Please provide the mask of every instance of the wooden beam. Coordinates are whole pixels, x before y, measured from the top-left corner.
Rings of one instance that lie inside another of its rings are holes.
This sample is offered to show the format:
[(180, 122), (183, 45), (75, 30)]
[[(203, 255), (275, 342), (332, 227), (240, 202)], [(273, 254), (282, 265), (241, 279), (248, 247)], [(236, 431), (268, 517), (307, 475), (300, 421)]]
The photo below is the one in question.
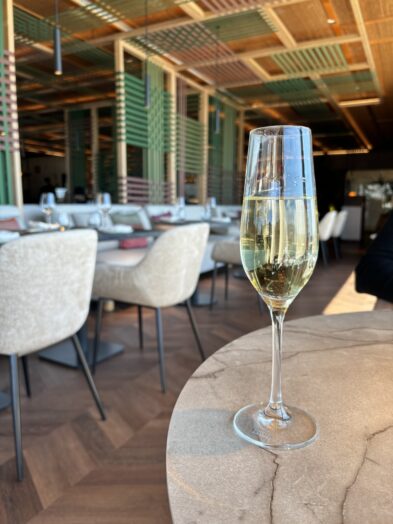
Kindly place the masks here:
[(359, 4), (359, 0), (349, 0), (351, 5), (359, 33), (362, 39), (363, 46), (367, 61), (371, 70), (374, 74), (376, 87), (379, 96), (383, 95), (382, 89), (378, 77), (376, 67), (368, 36), (367, 30), (364, 21), (362, 12)]
[[(210, 20), (214, 20), (224, 16), (235, 13), (245, 11), (249, 11), (250, 7), (246, 5), (242, 7), (240, 3), (238, 6), (220, 13), (204, 13), (195, 2), (186, 2), (188, 3), (179, 4), (178, 7), (182, 8), (185, 13), (190, 13), (188, 17), (180, 17), (162, 22), (152, 24), (148, 25), (148, 31), (150, 34), (156, 32), (184, 26), (195, 23), (196, 20), (202, 20), (206, 21)], [(118, 39), (122, 40), (126, 40), (134, 37), (143, 35), (145, 32), (145, 27), (141, 27), (139, 28), (127, 31), (123, 31), (95, 39), (89, 40), (89, 42), (95, 45), (114, 41)], [(283, 0), (279, 2), (273, 0), (263, 5), (270, 6), (285, 5), (301, 3), (307, 0)], [(189, 9), (185, 7), (191, 3), (195, 6)], [(205, 16), (201, 17), (201, 11), (202, 11)]]
[(281, 19), (277, 14), (273, 7), (265, 7), (262, 9), (262, 13), (264, 12), (273, 23), (277, 30), (275, 34), (280, 40), (286, 48), (291, 49), (296, 47), (297, 43)]
[[(347, 71), (357, 71), (362, 70), (369, 69), (369, 63), (363, 62), (356, 64), (351, 64), (344, 70), (340, 68), (329, 71), (329, 74), (334, 73), (344, 73)], [(230, 89), (249, 86), (256, 85), (260, 84), (262, 82), (258, 81), (251, 82), (249, 81), (240, 81), (236, 82), (224, 84), (220, 86), (221, 88)], [(276, 81), (285, 80), (289, 78), (293, 79), (296, 78), (304, 78), (305, 74), (304, 72), (298, 72), (300, 73), (290, 75), (286, 74), (270, 75), (269, 81)], [(322, 70), (320, 71), (316, 71), (317, 74), (326, 74), (326, 71)]]
[[(175, 70), (179, 71), (191, 68), (195, 68), (203, 66), (214, 65), (217, 63), (227, 63), (241, 59), (252, 58), (262, 58), (271, 56), (274, 54), (286, 51), (286, 48), (282, 46), (276, 46), (274, 47), (254, 50), (236, 53), (232, 56), (221, 57), (216, 60), (201, 61), (175, 66)], [(296, 49), (301, 50), (327, 45), (361, 42), (361, 36), (352, 34), (348, 35), (337, 36), (313, 40), (299, 44), (297, 44)]]
[(356, 121), (347, 108), (341, 107), (341, 110), (344, 116), (354, 130), (361, 140), (367, 149), (370, 150), (372, 149), (372, 145), (363, 131)]
[[(90, 40), (88, 42), (93, 45), (97, 45), (106, 44), (114, 41), (121, 40), (127, 40), (135, 37), (145, 35), (146, 27), (141, 27), (136, 29), (132, 29), (128, 31), (123, 31), (115, 33), (102, 37)], [(177, 18), (149, 25), (148, 26), (148, 30), (149, 34), (153, 34), (153, 33), (167, 30), (179, 27), (183, 27), (195, 23), (194, 19), (187, 17), (180, 17)]]
[(326, 98), (337, 113), (342, 115), (343, 119), (347, 122), (349, 126), (367, 149), (371, 149), (372, 145), (360, 127), (346, 108), (340, 106), (338, 102), (335, 98), (331, 93), (328, 87), (319, 75), (315, 73), (309, 76), (317, 86), (320, 91), (324, 94)]
[(191, 18), (195, 20), (202, 20), (205, 18), (206, 14), (203, 10), (199, 5), (192, 1), (191, 2), (187, 2), (179, 5), (180, 8)]
[[(167, 72), (177, 72), (176, 67), (171, 64), (166, 60), (160, 57), (156, 56), (149, 56), (149, 61), (160, 67)], [(122, 44), (125, 51), (141, 60), (146, 60), (146, 54), (139, 48), (129, 43), (123, 42)], [(181, 74), (177, 74), (181, 78), (191, 86), (199, 91), (203, 91), (206, 87)]]
[(252, 58), (246, 58), (242, 60), (254, 74), (260, 78), (263, 82), (267, 82), (271, 80), (271, 77), (265, 69)]

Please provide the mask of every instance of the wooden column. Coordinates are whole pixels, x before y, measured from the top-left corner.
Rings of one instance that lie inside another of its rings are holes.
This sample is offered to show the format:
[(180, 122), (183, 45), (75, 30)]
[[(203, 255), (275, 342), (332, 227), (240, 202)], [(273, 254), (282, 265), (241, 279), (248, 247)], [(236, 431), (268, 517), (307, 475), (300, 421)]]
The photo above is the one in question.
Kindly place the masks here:
[(173, 120), (171, 133), (172, 131), (172, 151), (168, 155), (168, 161), (167, 166), (168, 170), (167, 175), (168, 182), (172, 187), (172, 203), (174, 204), (176, 200), (177, 194), (177, 164), (176, 160), (177, 154), (177, 120), (176, 122), (177, 115), (176, 110), (177, 112), (176, 104), (177, 106), (177, 75), (173, 72), (168, 72), (168, 92), (170, 93), (172, 100), (172, 114)]
[(124, 67), (124, 51), (122, 43), (119, 39), (114, 42), (115, 60), (116, 86), (116, 113), (117, 123), (117, 156), (116, 154), (117, 172), (118, 198), (119, 203), (127, 203), (127, 155), (126, 132), (125, 103)]
[(209, 135), (208, 131), (209, 121), (209, 95), (207, 91), (200, 92), (199, 120), (204, 127), (204, 136), (203, 159), (203, 171), (198, 179), (198, 196), (199, 204), (203, 205), (206, 203), (208, 191), (208, 139)]
[[(19, 207), (23, 207), (23, 201), (22, 174), (19, 140), (18, 115), (15, 69), (15, 65), (10, 68), (10, 78), (11, 110), (12, 120), (9, 132), (12, 137), (13, 148), (11, 154), (12, 173), (14, 202)], [(5, 48), (10, 54), (10, 61), (14, 59), (15, 48), (14, 33), (13, 4), (12, 0), (0, 0), (4, 2), (4, 24), (3, 29), (5, 30), (4, 39)]]

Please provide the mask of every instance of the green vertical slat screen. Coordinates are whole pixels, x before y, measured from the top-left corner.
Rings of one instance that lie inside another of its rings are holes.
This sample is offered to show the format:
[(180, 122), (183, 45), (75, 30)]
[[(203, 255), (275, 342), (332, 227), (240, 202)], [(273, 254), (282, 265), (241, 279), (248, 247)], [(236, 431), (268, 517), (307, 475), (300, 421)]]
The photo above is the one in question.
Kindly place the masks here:
[(216, 197), (218, 202), (221, 202), (221, 194), (222, 154), (222, 120), (220, 115), (220, 127), (218, 131), (216, 124), (216, 111), (221, 109), (221, 103), (215, 98), (210, 98), (209, 128), (209, 152), (208, 163), (209, 167), (208, 172), (208, 190), (209, 196)]
[(13, 140), (12, 131), (10, 121), (13, 115), (11, 110), (10, 103), (11, 92), (8, 84), (10, 81), (10, 60), (13, 59), (7, 52), (5, 48), (5, 25), (3, 9), (3, 1), (0, 1), (0, 95), (0, 204), (13, 204), (13, 198), (12, 168), (11, 155), (11, 145), (16, 148), (17, 144), (12, 144)]
[(85, 189), (87, 181), (86, 178), (87, 163), (86, 154), (86, 135), (85, 120), (87, 112), (83, 110), (75, 110), (69, 112), (69, 128), (70, 164), (70, 172), (72, 189), (81, 188)]
[[(109, 113), (113, 123), (104, 143), (100, 139), (99, 144), (99, 150), (96, 163), (97, 169), (98, 190), (102, 192), (110, 192), (113, 201), (117, 201), (118, 192), (116, 170), (116, 113), (115, 108), (100, 108), (98, 110), (99, 132), (100, 136), (102, 131), (101, 118), (107, 117)], [(109, 140), (109, 134), (112, 141), (110, 144)]]
[[(215, 98), (210, 98), (209, 132), (209, 155), (208, 186), (209, 196), (215, 196), (217, 201), (222, 204), (230, 204), (234, 202), (236, 189), (235, 187), (236, 181), (236, 138), (237, 128), (236, 121), (237, 113), (235, 109), (228, 105), (220, 102)], [(218, 106), (220, 113), (220, 125), (218, 130), (216, 123), (216, 110)]]
[(183, 115), (177, 114), (177, 132), (178, 138), (177, 143), (178, 145), (176, 153), (177, 169), (184, 169), (184, 173), (199, 175), (203, 173), (204, 163), (204, 145), (205, 127), (199, 122)]
[[(140, 79), (128, 73), (121, 73), (117, 75), (117, 82), (124, 83), (124, 105), (123, 100), (119, 100), (117, 116), (118, 132), (118, 139), (125, 140), (126, 144), (143, 150), (143, 173), (143, 177), (150, 182), (151, 194), (151, 202), (155, 203), (163, 200), (163, 194), (165, 178), (166, 153), (173, 151), (173, 138), (175, 130), (173, 111), (173, 103), (171, 95), (164, 88), (164, 73), (162, 69), (147, 61), (144, 78)], [(146, 73), (149, 77), (149, 107), (145, 107), (145, 81)], [(136, 173), (129, 170), (129, 175), (135, 176)]]
[(165, 137), (166, 132), (164, 121), (165, 108), (164, 79), (164, 72), (159, 68), (148, 62), (145, 65), (145, 77), (148, 73), (150, 81), (150, 100), (149, 107), (147, 111), (147, 140), (148, 146), (145, 154), (144, 171), (144, 178), (148, 179), (152, 183), (150, 187), (150, 196), (152, 202), (160, 202), (163, 198), (163, 186), (162, 184), (165, 180), (165, 159), (164, 152), (166, 148)]
[(229, 204), (233, 203), (234, 195), (235, 177), (236, 173), (235, 169), (236, 153), (236, 110), (232, 107), (225, 104), (223, 106), (224, 111), (223, 134), (222, 162), (223, 170), (223, 179), (222, 204)]

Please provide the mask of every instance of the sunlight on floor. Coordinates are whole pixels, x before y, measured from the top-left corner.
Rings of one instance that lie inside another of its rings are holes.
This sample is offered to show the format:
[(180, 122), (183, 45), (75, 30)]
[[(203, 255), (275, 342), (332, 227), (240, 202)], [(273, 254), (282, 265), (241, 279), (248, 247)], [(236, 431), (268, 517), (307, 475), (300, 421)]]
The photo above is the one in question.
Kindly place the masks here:
[(355, 289), (355, 274), (353, 271), (346, 281), (326, 307), (323, 312), (323, 314), (328, 315), (342, 313), (369, 311), (373, 310), (377, 301), (377, 298), (371, 295), (357, 293)]

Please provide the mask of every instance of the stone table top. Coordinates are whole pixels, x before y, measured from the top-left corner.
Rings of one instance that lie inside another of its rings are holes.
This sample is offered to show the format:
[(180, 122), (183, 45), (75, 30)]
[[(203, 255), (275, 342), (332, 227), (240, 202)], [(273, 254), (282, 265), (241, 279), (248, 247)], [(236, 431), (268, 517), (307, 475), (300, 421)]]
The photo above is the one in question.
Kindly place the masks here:
[(289, 524), (343, 523), (348, 524), (393, 524), (393, 316), (391, 311), (376, 312), (310, 317), (286, 323), (284, 331), (283, 378), (284, 399), (290, 405), (303, 408), (316, 419), (319, 429), (319, 439), (306, 448), (276, 453), (260, 449), (239, 439), (232, 429), (233, 414), (242, 406), (260, 400), (267, 401), (270, 387), (271, 347), (271, 328), (259, 330), (242, 337), (220, 349), (199, 367), (187, 383), (178, 400), (171, 419), (167, 448), (167, 477), (171, 511), (174, 524), (266, 523)]

